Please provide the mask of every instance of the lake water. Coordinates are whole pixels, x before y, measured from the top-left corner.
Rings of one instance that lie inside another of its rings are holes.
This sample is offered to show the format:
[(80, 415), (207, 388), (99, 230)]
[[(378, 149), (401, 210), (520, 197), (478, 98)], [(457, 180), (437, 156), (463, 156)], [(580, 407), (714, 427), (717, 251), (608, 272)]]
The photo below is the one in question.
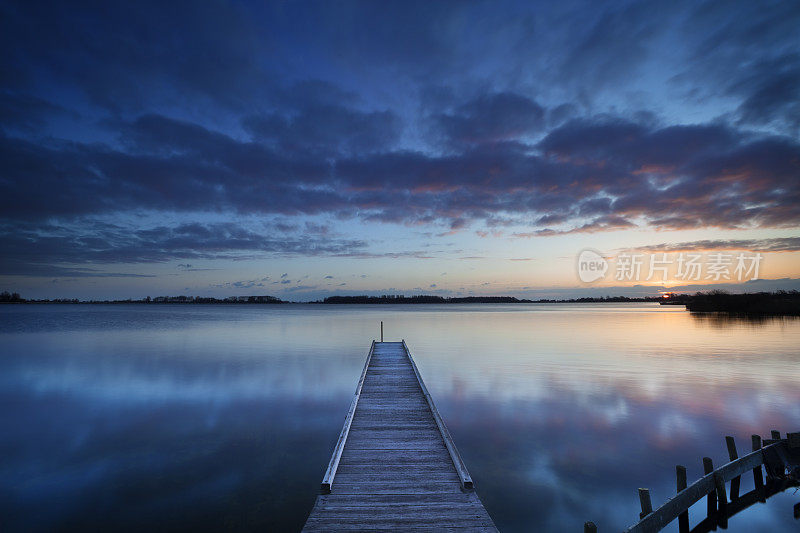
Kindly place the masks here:
[[(583, 521), (593, 520), (602, 532), (619, 531), (636, 522), (639, 510), (637, 487), (650, 487), (655, 507), (675, 493), (674, 465), (686, 464), (690, 482), (702, 475), (702, 456), (726, 462), (725, 435), (734, 435), (741, 452), (750, 448), (750, 435), (800, 430), (800, 320), (780, 319), (753, 322), (694, 316), (678, 307), (643, 304), (544, 305), (298, 306), (47, 305), (0, 306), (0, 529), (7, 531), (70, 530), (298, 531), (311, 509), (372, 340), (384, 320), (386, 340), (405, 339), (465, 461), (487, 510), (502, 531), (582, 531)], [(788, 491), (731, 519), (730, 531), (769, 531), (797, 529), (791, 506), (800, 499)], [(694, 508), (694, 524), (704, 510), (704, 501)], [(752, 477), (743, 479), (742, 492), (752, 489)]]

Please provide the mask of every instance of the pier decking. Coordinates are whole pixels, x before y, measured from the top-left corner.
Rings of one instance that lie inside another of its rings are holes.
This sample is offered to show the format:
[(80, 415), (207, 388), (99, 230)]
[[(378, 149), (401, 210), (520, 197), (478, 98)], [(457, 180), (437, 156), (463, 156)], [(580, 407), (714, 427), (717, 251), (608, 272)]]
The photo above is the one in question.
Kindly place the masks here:
[(304, 527), (304, 531), (414, 529), (498, 531), (474, 490), (472, 481), (431, 398), (404, 342), (373, 342), (344, 425), (321, 486), (321, 491)]

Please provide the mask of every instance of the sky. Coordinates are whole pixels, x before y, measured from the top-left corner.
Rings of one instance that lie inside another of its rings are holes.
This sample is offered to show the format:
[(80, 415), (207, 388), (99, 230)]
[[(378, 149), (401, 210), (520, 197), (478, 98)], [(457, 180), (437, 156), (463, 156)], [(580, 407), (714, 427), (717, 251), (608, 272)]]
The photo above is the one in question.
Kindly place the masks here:
[[(298, 302), (339, 294), (508, 295), (531, 298), (655, 294), (669, 290), (763, 290), (800, 289), (800, 2), (597, 2), (220, 2), (0, 2), (0, 288), (31, 298), (137, 298), (162, 295), (271, 295)], [(588, 248), (609, 262), (605, 277), (591, 282), (580, 279), (578, 255)], [(698, 254), (705, 268), (698, 278), (681, 277), (678, 262)], [(643, 264), (641, 277), (620, 268), (631, 257)], [(653, 261), (667, 259), (670, 271), (648, 276)], [(723, 277), (715, 276), (711, 262), (727, 267)], [(735, 269), (743, 257), (750, 272)]]

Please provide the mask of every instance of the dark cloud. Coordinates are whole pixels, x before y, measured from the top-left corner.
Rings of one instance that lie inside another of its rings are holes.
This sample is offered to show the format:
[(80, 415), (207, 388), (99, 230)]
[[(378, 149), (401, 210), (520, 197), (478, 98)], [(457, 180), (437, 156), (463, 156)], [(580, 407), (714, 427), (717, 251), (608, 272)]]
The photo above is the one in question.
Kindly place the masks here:
[[(20, 225), (3, 227), (0, 233), (0, 246), (4, 251), (0, 264), (0, 274), (7, 275), (88, 277), (93, 276), (138, 277), (140, 274), (110, 274), (82, 265), (163, 262), (178, 259), (231, 259), (268, 255), (334, 255), (363, 249), (367, 244), (357, 240), (314, 239), (308, 236), (276, 235), (263, 234), (232, 223), (203, 224), (193, 223), (170, 227), (164, 226), (142, 230), (99, 224), (85, 223), (71, 228), (42, 227)], [(194, 270), (183, 264), (185, 270)]]
[(512, 93), (495, 93), (483, 95), (458, 107), (452, 114), (440, 114), (435, 117), (439, 127), (450, 142), (472, 144), (512, 140), (536, 133), (544, 126), (545, 109), (535, 102), (521, 95)]
[(43, 127), (49, 118), (55, 115), (67, 113), (62, 107), (37, 97), (27, 94), (20, 94), (8, 91), (0, 91), (0, 128), (8, 130), (18, 129), (26, 132), (35, 131)]
[(2, 79), (13, 86), (28, 86), (35, 84), (39, 67), (45, 67), (48, 81), (80, 91), (94, 103), (114, 111), (139, 110), (151, 105), (175, 103), (184, 98), (201, 99), (234, 108), (251, 107), (252, 96), (270, 86), (270, 73), (256, 57), (270, 52), (270, 42), (261, 38), (255, 20), (241, 7), (214, 1), (201, 5), (181, 1), (168, 4), (145, 1), (124, 6), (99, 2), (87, 2), (69, 5), (55, 1), (33, 3), (23, 2), (4, 3), (0, 20), (0, 45), (6, 51), (0, 71), (7, 72), (9, 80)]
[(744, 95), (744, 100), (737, 109), (742, 122), (759, 125), (763, 125), (776, 122), (785, 126), (796, 135), (800, 132), (800, 53), (791, 53), (775, 59), (763, 61), (750, 67), (744, 75), (729, 87), (729, 93)]
[(666, 243), (636, 247), (639, 251), (671, 252), (704, 250), (741, 250), (765, 252), (793, 252), (800, 251), (800, 237), (784, 237), (782, 238), (754, 239), (733, 239), (703, 240), (675, 243)]
[(400, 131), (400, 120), (390, 111), (364, 112), (336, 105), (313, 105), (304, 107), (301, 112), (288, 116), (275, 113), (268, 115), (250, 116), (243, 119), (243, 125), (256, 139), (274, 146), (287, 153), (300, 153), (307, 156), (312, 154), (325, 157), (372, 152), (390, 147), (397, 141)]

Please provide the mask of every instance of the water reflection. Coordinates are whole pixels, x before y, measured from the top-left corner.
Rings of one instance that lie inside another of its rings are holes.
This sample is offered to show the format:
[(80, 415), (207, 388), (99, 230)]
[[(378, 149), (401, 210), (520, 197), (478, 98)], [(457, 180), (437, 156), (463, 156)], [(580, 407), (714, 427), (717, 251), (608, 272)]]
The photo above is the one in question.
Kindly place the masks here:
[(750, 315), (736, 314), (717, 312), (693, 312), (689, 315), (695, 320), (715, 327), (724, 328), (735, 327), (739, 325), (762, 326), (773, 324), (795, 324), (800, 321), (800, 316), (782, 316), (760, 315)]
[[(20, 306), (0, 308), (0, 343), (0, 424), (10, 430), (0, 434), (0, 510), (5, 530), (206, 530), (299, 530), (311, 505), (379, 319), (385, 321), (387, 338), (405, 337), (477, 484), (480, 496), (502, 531), (580, 531), (584, 520), (593, 519), (602, 531), (621, 530), (638, 517), (637, 486), (650, 486), (656, 505), (674, 493), (674, 464), (686, 464), (690, 480), (699, 477), (704, 454), (721, 463), (726, 456), (723, 435), (734, 435), (741, 449), (747, 449), (750, 434), (800, 429), (800, 324), (796, 321), (767, 321), (758, 325), (697, 319), (682, 310), (649, 305), (552, 306), (286, 306), (276, 307), (178, 306)], [(783, 495), (733, 518), (731, 531), (792, 528), (791, 495)]]

